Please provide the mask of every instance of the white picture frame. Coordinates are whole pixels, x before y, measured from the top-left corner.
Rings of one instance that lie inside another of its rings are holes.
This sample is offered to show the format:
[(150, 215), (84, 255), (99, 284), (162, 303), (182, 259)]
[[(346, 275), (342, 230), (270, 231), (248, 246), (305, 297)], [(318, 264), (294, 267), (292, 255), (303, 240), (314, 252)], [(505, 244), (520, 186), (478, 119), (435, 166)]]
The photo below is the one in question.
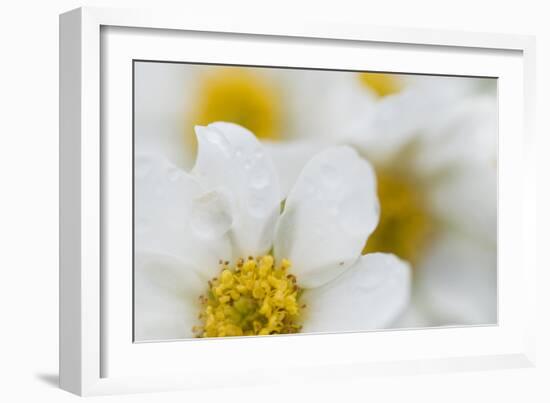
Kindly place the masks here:
[[(523, 367), (534, 365), (535, 294), (536, 272), (534, 259), (535, 231), (533, 141), (534, 65), (534, 39), (528, 36), (355, 26), (324, 23), (304, 25), (298, 22), (238, 19), (220, 21), (161, 12), (91, 8), (82, 8), (60, 15), (60, 386), (78, 395), (91, 395), (279, 382), (301, 382), (310, 379)], [(445, 328), (226, 340), (181, 341), (170, 343), (132, 343), (128, 291), (131, 279), (123, 273), (111, 276), (109, 259), (123, 259), (124, 251), (119, 257), (108, 254), (112, 241), (124, 244), (129, 222), (115, 221), (105, 212), (114, 208), (125, 210), (128, 204), (114, 206), (108, 194), (113, 188), (130, 189), (128, 172), (111, 164), (109, 155), (121, 151), (119, 166), (128, 167), (128, 144), (126, 135), (104, 137), (115, 129), (126, 134), (130, 128), (131, 99), (128, 95), (128, 60), (148, 58), (180, 58), (183, 51), (189, 61), (291, 66), (366, 69), (361, 55), (366, 52), (381, 52), (380, 60), (368, 66), (375, 70), (499, 77), (499, 321), (497, 326)], [(235, 362), (237, 375), (211, 367), (217, 356)], [(187, 47), (174, 56), (173, 44), (184, 40)], [(122, 283), (122, 295), (114, 301), (110, 293)], [(297, 49), (309, 49), (309, 54), (296, 61)], [(269, 42), (272, 51), (260, 52), (256, 46)], [(102, 80), (102, 74), (116, 75), (120, 80)], [(225, 43), (231, 43), (231, 52), (222, 52)], [(327, 58), (327, 50), (340, 56)]]

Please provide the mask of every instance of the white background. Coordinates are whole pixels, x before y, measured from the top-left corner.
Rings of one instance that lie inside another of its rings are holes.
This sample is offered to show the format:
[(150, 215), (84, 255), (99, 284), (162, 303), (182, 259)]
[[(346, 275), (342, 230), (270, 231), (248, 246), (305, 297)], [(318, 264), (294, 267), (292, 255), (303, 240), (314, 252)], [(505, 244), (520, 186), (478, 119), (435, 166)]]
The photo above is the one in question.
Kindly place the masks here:
[[(27, 401), (75, 402), (76, 397), (57, 389), (58, 263), (57, 223), (58, 217), (58, 13), (82, 5), (151, 7), (153, 3), (144, 1), (36, 1), (4, 2), (0, 7), (0, 46), (2, 57), (0, 65), (0, 196), (0, 353), (0, 400), (8, 402)], [(181, 12), (228, 16), (245, 13), (251, 18), (268, 13), (275, 19), (304, 19), (410, 27), (463, 29), (476, 31), (537, 34), (537, 68), (538, 72), (537, 119), (539, 179), (538, 219), (539, 267), (539, 293), (538, 366), (533, 369), (493, 371), (489, 372), (395, 377), (358, 378), (330, 383), (312, 383), (288, 387), (283, 385), (241, 389), (207, 390), (147, 395), (100, 397), (91, 400), (123, 402), (207, 401), (309, 401), (316, 400), (458, 402), (470, 401), (541, 402), (550, 400), (550, 314), (550, 277), (547, 271), (550, 261), (544, 254), (549, 240), (543, 230), (550, 222), (546, 206), (550, 205), (548, 188), (550, 160), (545, 154), (550, 148), (550, 125), (546, 118), (550, 105), (550, 79), (542, 72), (550, 72), (550, 33), (545, 2), (525, 0), (511, 4), (500, 1), (463, 0), (451, 2), (421, 0), (409, 1), (379, 0), (375, 2), (339, 0), (325, 7), (318, 1), (271, 1), (271, 7), (265, 2), (228, 0), (216, 2), (211, 0), (184, 2), (180, 0), (172, 3), (186, 6)], [(154, 7), (171, 3), (157, 0)]]

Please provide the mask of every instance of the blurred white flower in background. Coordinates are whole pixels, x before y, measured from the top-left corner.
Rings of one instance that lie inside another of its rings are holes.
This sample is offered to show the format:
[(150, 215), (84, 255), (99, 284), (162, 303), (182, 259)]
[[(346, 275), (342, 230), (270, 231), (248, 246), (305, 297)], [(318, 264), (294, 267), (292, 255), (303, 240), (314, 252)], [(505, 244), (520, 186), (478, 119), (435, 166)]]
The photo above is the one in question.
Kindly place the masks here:
[[(365, 76), (348, 75), (348, 96), (340, 98), (337, 104), (330, 100), (332, 118), (326, 121), (320, 118), (318, 124), (333, 132), (333, 143), (352, 144), (373, 163), (377, 174), (381, 211), (381, 222), (365, 247), (365, 252), (380, 251), (393, 253), (411, 262), (414, 268), (414, 299), (410, 311), (398, 326), (419, 326), (461, 324), (496, 324), (496, 266), (497, 174), (496, 87), (485, 80), (450, 77), (430, 77), (379, 75), (388, 90), (375, 90), (377, 75), (368, 73), (368, 82), (362, 81)], [(307, 142), (270, 143), (268, 147), (281, 174), (284, 191), (292, 186), (293, 179), (308, 156), (326, 147), (326, 142)], [(340, 93), (345, 86), (341, 82), (325, 82), (327, 93)], [(364, 113), (356, 112), (357, 105), (364, 109)]]
[(369, 163), (348, 146), (331, 146), (308, 161), (287, 198), (282, 212), (278, 177), (272, 162), (252, 133), (238, 125), (218, 122), (196, 129), (199, 146), (195, 165), (189, 173), (177, 167), (160, 154), (139, 152), (136, 157), (135, 238), (135, 333), (138, 340), (255, 335), (307, 332), (328, 332), (379, 329), (389, 326), (405, 308), (409, 297), (409, 265), (391, 254), (376, 253), (361, 255), (364, 242), (376, 227), (379, 215), (375, 175)]
[(303, 133), (314, 133), (304, 122), (311, 122), (312, 116), (306, 112), (313, 93), (303, 91), (311, 79), (309, 71), (295, 71), (276, 69), (248, 68), (225, 66), (206, 66), (171, 63), (137, 62), (135, 68), (135, 122), (134, 131), (136, 148), (161, 152), (180, 167), (191, 168), (196, 154), (195, 125), (204, 125), (217, 121), (233, 122), (249, 129), (261, 140), (281, 141), (303, 137)]
[(247, 68), (157, 63), (138, 63), (136, 67), (135, 98), (135, 136), (136, 150), (161, 153), (177, 166), (187, 169), (192, 166), (196, 152), (192, 126), (219, 120), (233, 121), (251, 129), (264, 144), (278, 170), (282, 199), (286, 198), (307, 161), (314, 155), (332, 145), (349, 144), (372, 162), (376, 171), (381, 208), (380, 224), (365, 247), (364, 253), (376, 251), (391, 252), (413, 263), (413, 306), (398, 325), (410, 327), (435, 325), (496, 323), (496, 80), (452, 77), (397, 75), (327, 71)]

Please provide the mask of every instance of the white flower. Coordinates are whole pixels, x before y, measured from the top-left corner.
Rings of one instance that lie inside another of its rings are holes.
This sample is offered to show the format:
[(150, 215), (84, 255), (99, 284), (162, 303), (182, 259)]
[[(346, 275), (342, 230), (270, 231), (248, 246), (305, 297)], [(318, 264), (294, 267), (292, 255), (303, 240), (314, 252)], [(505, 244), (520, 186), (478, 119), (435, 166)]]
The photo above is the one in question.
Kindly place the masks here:
[[(259, 139), (282, 140), (301, 137), (304, 133), (314, 133), (310, 124), (315, 122), (308, 110), (313, 95), (317, 95), (308, 84), (319, 85), (318, 78), (327, 74), (339, 76), (343, 73), (335, 73), (229, 66), (210, 66), (168, 63), (137, 62), (135, 68), (135, 142), (137, 148), (160, 152), (177, 165), (185, 169), (191, 168), (196, 155), (195, 125), (205, 125), (215, 121), (230, 121), (251, 130)], [(316, 138), (324, 132), (316, 132)], [(322, 85), (317, 90), (324, 90)]]
[[(367, 245), (366, 251), (394, 252), (414, 265), (414, 312), (402, 326), (422, 326), (448, 324), (483, 324), (496, 323), (496, 94), (490, 91), (486, 94), (479, 93), (480, 80), (452, 77), (408, 77), (408, 84), (400, 91), (373, 101), (372, 92), (348, 78), (347, 97), (341, 97), (332, 110), (333, 144), (350, 144), (373, 163), (377, 175), (382, 213), (381, 222)], [(299, 171), (308, 157), (328, 147), (326, 143), (302, 142), (296, 143), (267, 144), (266, 148), (273, 158), (281, 177), (283, 196), (292, 186)], [(332, 83), (340, 88), (331, 92), (341, 93), (343, 84)], [(358, 104), (363, 108), (363, 114), (357, 111)], [(349, 115), (353, 109), (354, 121)]]
[[(370, 165), (351, 148), (344, 146), (331, 147), (315, 156), (304, 166), (286, 200), (281, 214), (279, 181), (274, 165), (252, 133), (238, 125), (219, 122), (196, 128), (199, 146), (196, 163), (191, 172), (185, 172), (158, 154), (137, 154), (135, 164), (135, 334), (137, 340), (177, 339), (194, 336), (285, 333), (300, 330), (304, 332), (351, 331), (383, 328), (390, 325), (407, 305), (409, 293), (409, 266), (393, 255), (379, 253), (360, 255), (365, 241), (375, 228), (379, 217), (375, 175)], [(247, 283), (250, 270), (257, 282)], [(244, 307), (236, 305), (240, 298), (246, 303)]]

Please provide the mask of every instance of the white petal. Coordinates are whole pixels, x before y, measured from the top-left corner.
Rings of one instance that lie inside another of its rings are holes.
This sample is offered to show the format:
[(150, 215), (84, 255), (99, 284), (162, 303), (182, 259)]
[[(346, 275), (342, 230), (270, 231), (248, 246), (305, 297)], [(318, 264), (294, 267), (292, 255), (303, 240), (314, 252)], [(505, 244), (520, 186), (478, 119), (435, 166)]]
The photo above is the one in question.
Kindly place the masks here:
[(344, 142), (356, 135), (363, 132), (368, 125), (377, 99), (364, 87), (356, 73), (331, 71), (304, 71), (292, 73), (292, 90), (289, 99), (289, 110), (296, 115), (289, 130), (301, 138), (306, 138), (321, 141)]
[(306, 163), (315, 155), (324, 149), (328, 148), (329, 144), (319, 141), (303, 140), (301, 141), (267, 142), (262, 142), (265, 150), (272, 160), (277, 170), (281, 188), (281, 200), (286, 199)]
[(424, 174), (428, 174), (446, 169), (453, 166), (475, 165), (479, 164), (496, 166), (497, 152), (497, 96), (482, 96), (469, 97), (454, 105), (449, 107), (441, 115), (438, 122), (428, 127), (420, 138), (421, 143), (415, 156), (415, 169)]
[[(196, 180), (192, 176), (181, 170), (167, 160), (151, 154), (138, 154), (135, 161), (135, 248), (137, 252), (149, 252), (174, 256), (184, 260), (193, 262), (196, 268), (207, 278), (214, 276), (219, 269), (218, 260), (232, 260), (231, 247), (226, 231), (211, 232), (208, 237), (203, 236), (204, 222), (202, 228), (195, 218), (221, 219), (224, 213), (220, 213), (220, 203), (206, 203), (204, 195)], [(217, 227), (224, 222), (216, 221)], [(212, 211), (205, 211), (207, 207)]]
[(399, 329), (424, 328), (436, 326), (440, 324), (432, 318), (428, 309), (419, 302), (417, 296), (413, 294), (407, 308), (398, 316), (396, 320), (392, 322), (388, 328)]
[(192, 156), (191, 148), (186, 144), (184, 136), (185, 126), (184, 121), (185, 115), (190, 107), (196, 79), (195, 69), (183, 64), (146, 62), (135, 62), (135, 79), (135, 148), (137, 152), (158, 152), (180, 167), (189, 167)]
[(354, 142), (365, 154), (377, 161), (384, 162), (399, 153), (403, 147), (415, 140), (422, 131), (439, 123), (444, 115), (458, 102), (468, 94), (472, 93), (481, 80), (467, 78), (426, 76), (414, 79), (409, 86), (399, 93), (385, 97), (376, 105), (368, 125), (364, 130), (355, 137)]
[(497, 308), (497, 270), (496, 247), (481, 244), (476, 240), (468, 238), (449, 232), (436, 241), (430, 249), (429, 254), (418, 268), (418, 293), (423, 299), (423, 305), (428, 307), (440, 325), (458, 325), (491, 324), (496, 323)]
[(200, 311), (199, 297), (206, 287), (205, 283), (194, 271), (192, 265), (174, 257), (149, 254), (137, 254), (135, 260), (135, 270), (134, 274), (135, 286), (134, 328), (136, 341), (160, 340), (188, 338), (193, 336), (192, 327), (198, 324), (197, 316)]
[(222, 122), (217, 122), (204, 127), (196, 126), (199, 148), (195, 166), (192, 171), (206, 190), (216, 190), (227, 196), (231, 207), (232, 223), (230, 232), (236, 251), (242, 256), (265, 254), (271, 247), (275, 223), (280, 209), (280, 190), (278, 178), (272, 161), (262, 148), (261, 144), (251, 132), (238, 125)]
[(457, 167), (435, 182), (428, 187), (430, 208), (437, 216), (440, 221), (446, 225), (457, 229), (483, 242), (496, 245), (497, 239), (497, 168), (488, 164), (477, 164), (475, 165)]
[(367, 161), (363, 159), (350, 147), (341, 146), (327, 149), (310, 160), (304, 168), (286, 200), (284, 211), (278, 223), (274, 249), (277, 259), (287, 258), (292, 261), (295, 273), (304, 287), (317, 287), (337, 277), (359, 257), (367, 239), (377, 225), (379, 217), (379, 207), (376, 191), (376, 181), (373, 169)]
[(357, 331), (387, 328), (404, 310), (408, 304), (410, 292), (410, 268), (407, 263), (390, 254), (374, 253), (362, 256), (355, 265), (340, 277), (322, 287), (305, 291), (303, 296), (306, 306), (303, 332), (326, 332)]

